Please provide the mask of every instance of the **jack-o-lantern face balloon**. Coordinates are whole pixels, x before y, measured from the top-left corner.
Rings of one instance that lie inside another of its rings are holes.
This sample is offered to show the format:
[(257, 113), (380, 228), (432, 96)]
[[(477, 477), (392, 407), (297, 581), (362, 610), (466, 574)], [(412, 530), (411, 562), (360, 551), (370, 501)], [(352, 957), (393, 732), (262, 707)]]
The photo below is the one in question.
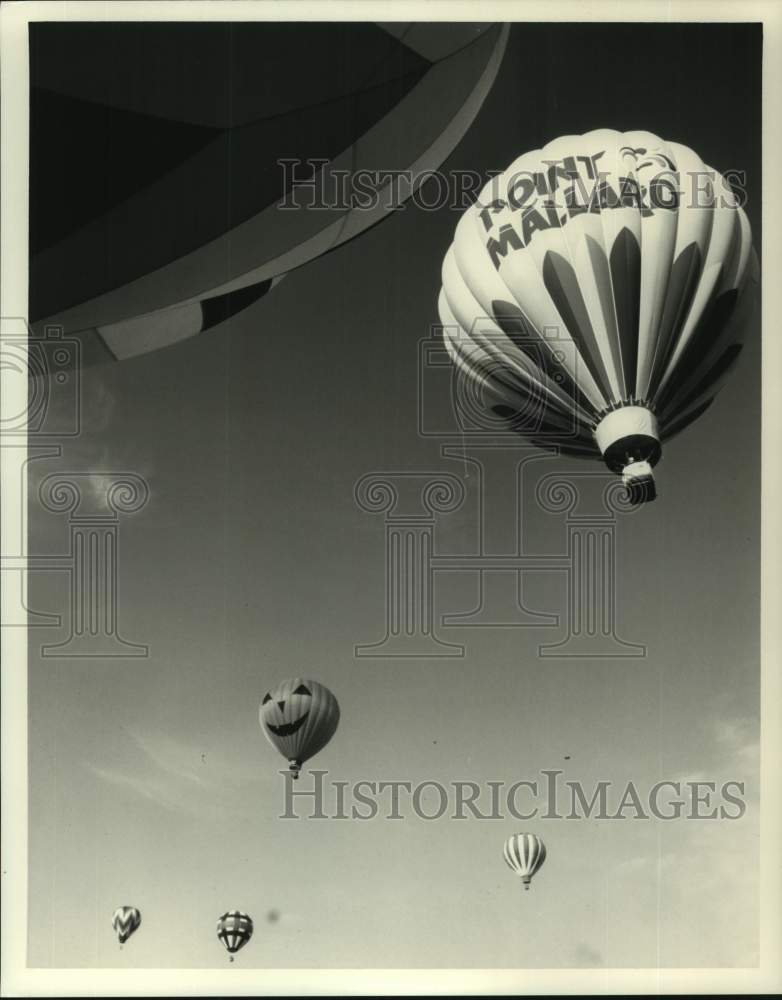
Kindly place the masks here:
[(297, 778), (302, 763), (315, 755), (327, 744), (336, 731), (340, 715), (337, 699), (327, 688), (315, 681), (299, 678), (284, 681), (266, 693), (261, 702), (259, 715), (261, 727), (270, 743), (288, 760), (293, 778)]

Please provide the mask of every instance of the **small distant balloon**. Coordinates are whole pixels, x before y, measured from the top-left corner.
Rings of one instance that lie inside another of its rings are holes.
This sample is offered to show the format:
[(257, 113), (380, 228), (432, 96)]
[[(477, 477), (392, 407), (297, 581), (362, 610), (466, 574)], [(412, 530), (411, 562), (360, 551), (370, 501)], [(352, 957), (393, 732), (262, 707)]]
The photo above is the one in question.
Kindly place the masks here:
[(275, 923), (279, 921), (280, 917), (280, 912), (275, 909), (270, 909), (267, 913), (267, 921), (270, 923)]
[(261, 703), (259, 714), (260, 725), (269, 742), (288, 760), (292, 777), (297, 778), (301, 765), (325, 747), (336, 731), (340, 716), (339, 704), (331, 691), (322, 684), (309, 679), (295, 678), (283, 682), (266, 693)]
[(543, 864), (546, 858), (546, 849), (542, 840), (534, 834), (520, 833), (510, 836), (504, 845), (504, 858), (509, 867), (521, 878), (525, 890), (529, 889), (531, 879)]
[(233, 955), (247, 944), (253, 933), (253, 921), (249, 915), (237, 910), (224, 913), (217, 921), (217, 935), (219, 939), (229, 953), (231, 962), (235, 961)]
[(121, 906), (116, 909), (112, 917), (112, 926), (118, 938), (121, 947), (138, 928), (141, 922), (141, 916), (140, 912), (136, 907), (128, 906)]

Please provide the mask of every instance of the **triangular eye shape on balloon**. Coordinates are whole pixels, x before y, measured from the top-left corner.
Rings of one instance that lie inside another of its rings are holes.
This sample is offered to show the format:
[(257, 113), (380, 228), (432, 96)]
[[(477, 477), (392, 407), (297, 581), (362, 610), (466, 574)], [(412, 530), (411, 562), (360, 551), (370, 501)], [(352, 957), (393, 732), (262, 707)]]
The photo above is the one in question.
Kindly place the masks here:
[(461, 218), (443, 264), (439, 310), (445, 345), (459, 373), (480, 397), (486, 413), (541, 447), (557, 447), (563, 454), (602, 458), (610, 470), (621, 475), (633, 505), (656, 498), (653, 469), (663, 454), (662, 444), (704, 413), (739, 356), (759, 279), (748, 219), (725, 179), (689, 148), (647, 133), (600, 130), (581, 136), (566, 136), (519, 158), (505, 172), (491, 180)]
[(269, 742), (288, 760), (292, 777), (296, 779), (303, 763), (324, 748), (336, 731), (341, 715), (336, 697), (326, 687), (315, 681), (299, 678), (283, 681), (262, 697), (259, 713), (260, 725)]

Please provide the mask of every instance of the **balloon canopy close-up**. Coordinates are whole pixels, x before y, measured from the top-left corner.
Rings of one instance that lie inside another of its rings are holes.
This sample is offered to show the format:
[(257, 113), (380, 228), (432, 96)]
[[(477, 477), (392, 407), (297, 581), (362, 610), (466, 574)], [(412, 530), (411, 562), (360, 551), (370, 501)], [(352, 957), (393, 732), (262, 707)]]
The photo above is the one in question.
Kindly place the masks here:
[[(36, 336), (55, 326), (81, 342), (81, 364), (128, 358), (176, 343), (215, 326), (266, 294), (283, 275), (334, 249), (382, 220), (448, 157), (472, 123), (494, 81), (506, 44), (508, 27), (494, 24), (342, 23), (93, 23), (38, 25), (30, 50), (30, 320)], [(374, 197), (352, 198), (354, 180), (370, 178)], [(394, 173), (410, 172), (411, 185), (394, 180)]]

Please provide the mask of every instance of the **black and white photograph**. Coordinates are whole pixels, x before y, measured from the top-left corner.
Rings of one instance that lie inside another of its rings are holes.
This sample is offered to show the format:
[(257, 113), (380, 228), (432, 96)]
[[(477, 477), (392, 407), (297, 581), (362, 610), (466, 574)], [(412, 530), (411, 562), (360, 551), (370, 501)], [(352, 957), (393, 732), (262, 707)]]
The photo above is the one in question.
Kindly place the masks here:
[(7, 3), (0, 11), (2, 166), (2, 850), (2, 996), (763, 993), (782, 990), (780, 495), (779, 194), (782, 10), (776, 3), (251, 3)]

